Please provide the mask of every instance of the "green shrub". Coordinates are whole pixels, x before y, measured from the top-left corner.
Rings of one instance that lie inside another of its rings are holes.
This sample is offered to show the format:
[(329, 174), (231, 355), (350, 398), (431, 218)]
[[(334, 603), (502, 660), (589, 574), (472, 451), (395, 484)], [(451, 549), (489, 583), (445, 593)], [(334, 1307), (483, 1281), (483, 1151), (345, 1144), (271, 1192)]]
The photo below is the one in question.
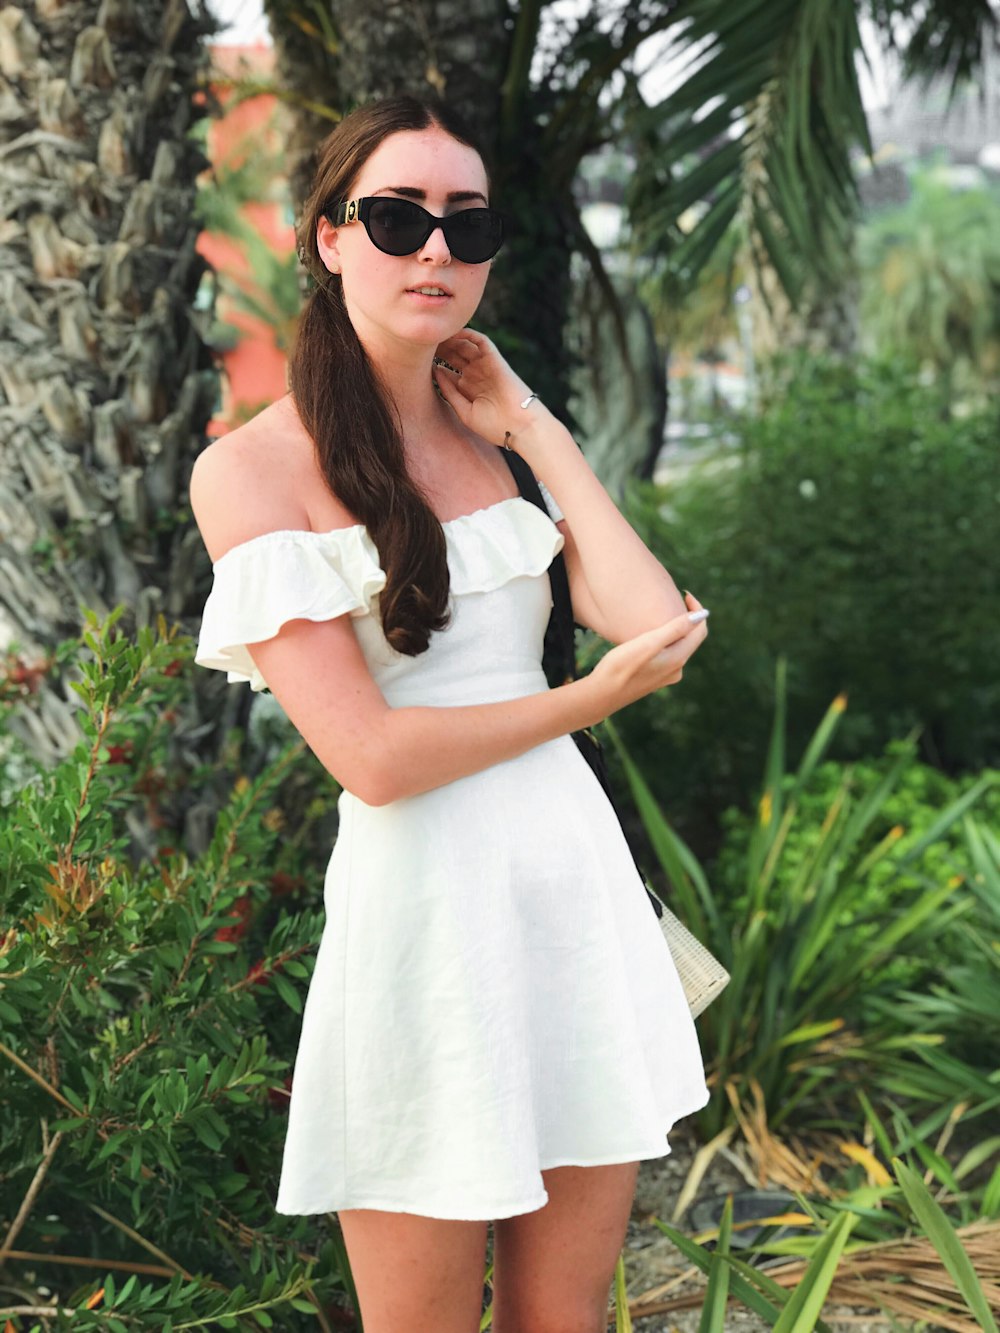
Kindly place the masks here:
[[(779, 899), (789, 890), (818, 847), (823, 826), (846, 783), (853, 805), (871, 800), (894, 769), (893, 785), (881, 795), (867, 835), (873, 847), (885, 841), (893, 855), (875, 858), (867, 865), (849, 912), (841, 918), (840, 927), (854, 932), (854, 942), (884, 929), (888, 920), (921, 893), (927, 883), (943, 883), (957, 874), (968, 884), (974, 873), (965, 824), (958, 820), (927, 838), (943, 815), (982, 780), (974, 775), (952, 778), (916, 759), (912, 742), (891, 741), (880, 756), (846, 765), (833, 759), (819, 764), (796, 794), (796, 818), (787, 831), (775, 875), (774, 892)], [(744, 912), (748, 899), (746, 872), (750, 846), (758, 826), (759, 812), (733, 806), (723, 813), (724, 840), (708, 871), (715, 894), (733, 920)], [(941, 933), (932, 957), (906, 950), (887, 961), (881, 977), (893, 987), (913, 989), (929, 984), (944, 964), (966, 960), (968, 951), (959, 931)], [(991, 773), (975, 804), (976, 820), (1000, 827), (1000, 773)], [(977, 1025), (970, 1035), (981, 1054), (985, 1032)], [(926, 842), (918, 859), (908, 863), (904, 858), (910, 848)], [(787, 793), (797, 787), (793, 775), (786, 775), (783, 785)], [(987, 905), (984, 901), (982, 926), (988, 925)], [(975, 904), (969, 899), (970, 912), (975, 916)], [(1000, 1044), (994, 1051), (1000, 1063)]]
[(779, 662), (776, 713), (763, 784), (750, 810), (726, 812), (726, 840), (711, 865), (703, 868), (664, 815), (637, 765), (617, 741), (636, 803), (667, 881), (666, 897), (676, 912), (726, 965), (732, 981), (699, 1020), (714, 1093), (700, 1120), (706, 1136), (716, 1134), (733, 1114), (731, 1096), (744, 1101), (758, 1086), (771, 1127), (818, 1125), (853, 1115), (859, 1085), (874, 1099), (926, 1105), (966, 1102), (973, 1110), (1000, 1104), (1000, 1038), (989, 1013), (1000, 997), (991, 946), (1000, 914), (1000, 872), (977, 853), (975, 819), (987, 823), (1000, 806), (1000, 773), (988, 770), (975, 781), (948, 783), (916, 763), (912, 746), (896, 741), (882, 758), (856, 765), (821, 762), (845, 713), (840, 698), (831, 705), (794, 770), (786, 771), (783, 662)]
[(301, 1005), (322, 928), (321, 865), (314, 866), (301, 909), (276, 873), (284, 837), (274, 799), (304, 747), (293, 745), (254, 779), (241, 778), (219, 814), (208, 851), (197, 859), (164, 847), (153, 859), (133, 854), (129, 818), (145, 808), (165, 759), (172, 707), (189, 682), (191, 643), (145, 629), (134, 644), (114, 631), (115, 613), (104, 626), (92, 619), (78, 650), (84, 738), (65, 762), (8, 790), (0, 815), (0, 1098), (5, 1108), (0, 1124), (1, 1229), (14, 1253), (7, 1259), (8, 1284), (73, 1329), (169, 1328), (193, 1320), (215, 1327), (271, 1326), (277, 1311), (282, 1329), (315, 1324), (316, 1309), (342, 1287), (339, 1231), (315, 1239), (312, 1258), (301, 1251), (316, 1222), (279, 1217), (273, 1208)]
[(803, 359), (779, 365), (782, 377), (759, 413), (728, 422), (737, 444), (671, 487), (636, 486), (625, 510), (680, 587), (690, 587), (712, 611), (710, 638), (692, 661), (680, 686), (631, 707), (620, 720), (625, 742), (664, 804), (704, 848), (722, 807), (745, 802), (755, 784), (773, 707), (774, 666), (779, 653), (788, 659), (788, 732), (791, 748), (800, 748), (831, 698), (845, 692), (851, 704), (837, 737), (834, 756), (847, 759), (880, 752), (888, 741), (919, 725), (922, 758), (950, 772), (1000, 765), (1000, 480), (996, 463), (998, 411), (948, 421), (940, 395), (897, 366), (868, 362), (852, 369)]

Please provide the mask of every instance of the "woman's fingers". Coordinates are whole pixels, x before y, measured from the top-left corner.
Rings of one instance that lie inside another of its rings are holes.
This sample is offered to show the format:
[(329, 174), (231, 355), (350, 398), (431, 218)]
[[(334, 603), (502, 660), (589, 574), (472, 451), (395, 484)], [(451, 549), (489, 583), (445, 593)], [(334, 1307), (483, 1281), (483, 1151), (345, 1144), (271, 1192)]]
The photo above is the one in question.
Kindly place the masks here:
[(451, 343), (446, 345), (439, 346), (436, 353), (437, 357), (456, 367), (468, 367), (476, 357), (476, 352), (469, 344)]
[(680, 656), (681, 664), (686, 663), (695, 652), (708, 635), (707, 626), (704, 621), (691, 625), (690, 631), (667, 644), (660, 652), (675, 663)]
[(656, 627), (620, 644), (603, 658), (598, 667), (605, 663), (625, 666), (628, 673), (643, 671), (646, 667), (656, 663), (661, 656), (673, 650), (672, 656), (676, 659), (678, 645), (696, 628), (684, 616)]
[(466, 336), (462, 331), (445, 340), (438, 346), (437, 354), (451, 359), (451, 355), (467, 360), (483, 355), (481, 346)]
[(651, 659), (680, 641), (696, 628), (685, 613), (638, 635), (626, 642), (642, 658)]
[(436, 369), (433, 377), (439, 393), (450, 407), (454, 410), (461, 420), (465, 421), (465, 415), (470, 404), (459, 388), (459, 382), (455, 377)]
[(492, 346), (490, 339), (485, 335), (467, 326), (452, 336), (456, 339), (466, 339), (479, 349), (487, 345)]
[(696, 626), (689, 618), (689, 613), (686, 611), (648, 632), (651, 643), (657, 643), (660, 648), (668, 647), (694, 630)]
[[(707, 628), (703, 627), (705, 622), (691, 623), (686, 613), (648, 632), (632, 641), (637, 647), (641, 645), (645, 652), (646, 660), (650, 662), (673, 649), (682, 652), (684, 662), (689, 658), (707, 635)], [(676, 651), (671, 655), (676, 659)]]
[[(652, 654), (669, 647), (697, 630), (703, 622), (692, 622), (689, 617), (689, 613), (685, 611), (677, 616), (634, 637), (630, 642), (638, 647), (647, 647)], [(704, 609), (699, 604), (691, 610)]]
[(593, 670), (610, 689), (611, 712), (661, 688), (677, 683), (682, 679), (684, 666), (707, 636), (706, 622), (691, 622), (687, 612), (618, 645), (602, 657)]

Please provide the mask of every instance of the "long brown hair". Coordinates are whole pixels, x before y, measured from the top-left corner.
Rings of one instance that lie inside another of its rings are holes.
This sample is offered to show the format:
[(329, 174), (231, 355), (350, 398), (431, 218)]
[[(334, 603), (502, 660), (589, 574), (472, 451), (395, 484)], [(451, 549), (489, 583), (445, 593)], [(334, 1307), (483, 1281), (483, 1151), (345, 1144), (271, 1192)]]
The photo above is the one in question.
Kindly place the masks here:
[(349, 113), (317, 147), (315, 179), (298, 227), (298, 253), (317, 283), (305, 302), (289, 364), (289, 384), (301, 421), (315, 443), (320, 467), (334, 495), (363, 523), (376, 546), (387, 579), (379, 603), (383, 633), (395, 651), (414, 656), (428, 649), (431, 632), (447, 626), (449, 582), (443, 527), (406, 471), (401, 426), (394, 404), (358, 337), (346, 309), (340, 277), (327, 271), (317, 251), (317, 221), (332, 204), (350, 196), (350, 188), (371, 153), (393, 132), (438, 127), (479, 153), (489, 177), (484, 154), (456, 113), (442, 103), (401, 95), (366, 104)]

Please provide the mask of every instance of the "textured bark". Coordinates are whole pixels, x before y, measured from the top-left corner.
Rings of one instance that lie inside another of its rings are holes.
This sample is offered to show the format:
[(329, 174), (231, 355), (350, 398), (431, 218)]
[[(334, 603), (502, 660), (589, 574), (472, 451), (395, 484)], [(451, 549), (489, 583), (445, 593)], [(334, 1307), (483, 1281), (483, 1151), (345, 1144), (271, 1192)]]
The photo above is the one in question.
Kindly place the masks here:
[[(203, 111), (194, 103), (209, 23), (182, 0), (104, 0), (69, 4), (43, 0), (0, 10), (0, 644), (32, 658), (80, 630), (82, 606), (104, 613), (121, 600), (127, 604), (126, 631), (155, 619), (157, 612), (178, 620), (195, 604), (196, 577), (209, 569), (187, 505), (188, 479), (216, 393), (217, 377), (192, 309), (204, 262), (196, 255), (195, 178), (206, 162), (188, 130)], [(76, 739), (65, 683), (49, 676), (37, 697), (12, 722), (40, 756), (51, 759)]]
[(498, 94), (506, 66), (510, 31), (504, 26), (509, 10), (503, 0), (393, 0), (377, 5), (361, 0), (333, 0), (331, 10), (341, 46), (337, 66), (339, 92), (345, 107), (373, 98), (406, 92), (441, 95), (457, 107), (489, 144), (496, 140)]
[(285, 147), (285, 158), (290, 191), (298, 206), (305, 197), (311, 181), (315, 148), (321, 139), (334, 128), (345, 104), (339, 84), (340, 59), (313, 30), (304, 30), (300, 23), (299, 0), (265, 0), (264, 4), (275, 48), (277, 80), (288, 97), (290, 131)]
[(656, 339), (651, 320), (632, 279), (617, 274), (612, 279), (625, 312), (625, 328), (629, 364), (624, 363), (622, 347), (592, 283), (579, 285), (571, 327), (580, 334), (580, 366), (573, 377), (572, 409), (580, 425), (587, 459), (617, 502), (621, 503), (630, 476), (650, 480), (663, 443), (667, 387), (663, 352)]
[[(311, 157), (318, 142), (350, 108), (374, 98), (402, 93), (444, 96), (459, 108), (488, 144), (493, 145), (496, 133), (496, 108), (509, 38), (504, 22), (508, 12), (503, 0), (429, 0), (402, 0), (376, 6), (361, 0), (332, 0), (328, 7), (331, 34), (328, 38), (314, 29), (303, 30), (298, 0), (265, 0), (277, 52), (279, 77), (290, 95), (295, 122), (288, 150), (289, 172), (293, 198), (301, 204), (311, 181)], [(319, 106), (329, 110), (329, 117), (318, 112)]]
[(571, 194), (572, 175), (579, 155), (563, 154), (566, 165), (557, 169), (544, 145), (540, 110), (551, 110), (552, 90), (526, 90), (515, 122), (504, 139), (501, 133), (501, 98), (510, 71), (514, 16), (506, 0), (398, 0), (374, 7), (369, 0), (330, 0), (328, 11), (335, 35), (335, 50), (330, 50), (314, 36), (303, 36), (292, 0), (269, 0), (268, 12), (279, 53), (279, 72), (292, 95), (298, 123), (290, 146), (293, 197), (300, 205), (309, 181), (308, 153), (332, 125), (310, 111), (307, 102), (323, 102), (341, 113), (371, 98), (405, 92), (446, 97), (463, 115), (479, 136), (493, 168), (495, 201), (510, 219), (507, 240), (491, 275), (488, 291), (475, 320), (478, 327), (497, 339), (506, 356), (554, 411), (566, 418), (571, 359), (564, 337), (570, 297), (570, 266), (577, 215)]
[(747, 282), (757, 295), (750, 308), (753, 314), (753, 345), (758, 356), (767, 357), (781, 350), (802, 350), (811, 354), (849, 360), (857, 355), (860, 335), (860, 279), (852, 246), (841, 258), (840, 282), (820, 288), (813, 284), (808, 287), (799, 308), (793, 308), (782, 290), (773, 268), (765, 270), (763, 286), (759, 273), (752, 272)]

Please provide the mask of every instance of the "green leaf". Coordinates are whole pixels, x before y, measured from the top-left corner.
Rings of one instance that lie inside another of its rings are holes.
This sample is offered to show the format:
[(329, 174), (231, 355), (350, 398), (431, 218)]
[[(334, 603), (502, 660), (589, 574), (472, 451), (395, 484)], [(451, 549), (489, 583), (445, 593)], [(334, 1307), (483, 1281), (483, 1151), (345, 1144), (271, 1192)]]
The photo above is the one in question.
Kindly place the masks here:
[(710, 1266), (707, 1291), (699, 1324), (699, 1333), (725, 1333), (725, 1329), (731, 1273), (731, 1267), (726, 1260), (729, 1253), (733, 1214), (733, 1195), (727, 1195), (720, 1224), (718, 1244)]
[[(750, 1282), (738, 1270), (737, 1260), (729, 1260), (736, 1270), (731, 1278), (731, 1290), (747, 1307), (760, 1316), (771, 1326), (780, 1315), (780, 1305), (774, 1305), (750, 1283), (764, 1276), (754, 1274)], [(669, 1238), (687, 1259), (707, 1274), (711, 1267), (712, 1257), (707, 1251), (681, 1232), (659, 1219), (656, 1226)], [(788, 1300), (787, 1293), (781, 1288), (772, 1293), (780, 1303)]]
[(955, 1180), (963, 1180), (971, 1172), (995, 1155), (1000, 1149), (1000, 1134), (993, 1134), (993, 1138), (986, 1138), (968, 1150), (955, 1169)]
[(615, 1322), (616, 1328), (620, 1333), (632, 1333), (633, 1327), (628, 1305), (623, 1252), (617, 1258), (614, 1277)]
[(903, 867), (920, 858), (926, 849), (934, 843), (978, 801), (983, 792), (993, 785), (997, 779), (990, 773), (986, 773), (934, 821), (922, 836), (897, 857), (895, 862), (897, 866)]
[(858, 1219), (855, 1214), (844, 1212), (834, 1221), (816, 1247), (806, 1271), (774, 1327), (774, 1333), (810, 1333), (815, 1328), (849, 1234)]
[(197, 1138), (211, 1150), (217, 1152), (223, 1147), (221, 1138), (204, 1117), (200, 1116), (192, 1121), (192, 1127)]
[(908, 1203), (924, 1233), (933, 1245), (964, 1299), (985, 1333), (998, 1333), (997, 1325), (972, 1263), (952, 1225), (916, 1172), (898, 1158), (893, 1158), (894, 1171)]
[(302, 1003), (299, 993), (281, 972), (275, 972), (271, 976), (275, 989), (293, 1011), (300, 1014), (302, 1010)]
[(1000, 1216), (1000, 1165), (994, 1171), (992, 1176), (985, 1189), (981, 1204), (981, 1216), (995, 1218)]
[(710, 935), (710, 926), (716, 923), (718, 916), (709, 884), (697, 860), (683, 841), (675, 832), (663, 814), (643, 776), (628, 754), (616, 729), (607, 719), (603, 725), (621, 759), (636, 805), (657, 857), (668, 877), (677, 900), (678, 910), (689, 930), (704, 941)]

